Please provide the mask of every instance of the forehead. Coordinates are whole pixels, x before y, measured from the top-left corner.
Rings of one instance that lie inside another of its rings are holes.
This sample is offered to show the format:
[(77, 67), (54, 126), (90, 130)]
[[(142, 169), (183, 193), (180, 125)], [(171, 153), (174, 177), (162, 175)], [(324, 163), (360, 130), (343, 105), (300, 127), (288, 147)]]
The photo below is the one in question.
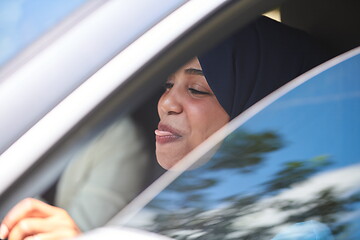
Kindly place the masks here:
[(202, 69), (199, 61), (197, 57), (194, 58), (189, 61), (178, 70), (182, 70), (190, 68), (200, 69), (200, 70)]

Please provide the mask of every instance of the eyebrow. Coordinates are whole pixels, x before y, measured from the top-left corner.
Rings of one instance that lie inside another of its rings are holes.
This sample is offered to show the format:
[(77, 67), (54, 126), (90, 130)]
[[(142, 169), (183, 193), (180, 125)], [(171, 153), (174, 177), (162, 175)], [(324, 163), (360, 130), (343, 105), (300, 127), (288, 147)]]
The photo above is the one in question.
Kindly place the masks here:
[(186, 70), (185, 68), (185, 73), (193, 75), (197, 75), (204, 76), (203, 71), (201, 69), (191, 68), (187, 68)]

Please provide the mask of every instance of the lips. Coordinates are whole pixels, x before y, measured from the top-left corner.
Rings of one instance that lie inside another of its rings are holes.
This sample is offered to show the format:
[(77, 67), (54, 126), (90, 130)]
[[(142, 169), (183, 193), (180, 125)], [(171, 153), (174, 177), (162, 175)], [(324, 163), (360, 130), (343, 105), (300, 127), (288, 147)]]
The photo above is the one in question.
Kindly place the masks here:
[(159, 123), (158, 127), (159, 128), (155, 130), (156, 140), (156, 142), (160, 144), (170, 143), (178, 140), (182, 137), (179, 130), (176, 129), (170, 126), (165, 124)]

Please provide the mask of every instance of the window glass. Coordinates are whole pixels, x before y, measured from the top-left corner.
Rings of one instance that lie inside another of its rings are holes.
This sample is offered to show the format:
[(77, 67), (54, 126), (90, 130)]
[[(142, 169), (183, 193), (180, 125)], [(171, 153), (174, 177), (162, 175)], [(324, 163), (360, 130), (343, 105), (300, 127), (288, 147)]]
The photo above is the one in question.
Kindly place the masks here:
[(44, 0), (1, 0), (0, 5), (0, 67), (22, 50), (63, 19), (87, 1), (88, 0), (73, 0), (69, 1), (55, 0), (50, 1)]
[(209, 161), (196, 168), (184, 172), (124, 225), (159, 233), (178, 239), (292, 239), (290, 236), (300, 236), (310, 240), (314, 233), (326, 239), (356, 239), (360, 238), (360, 147), (360, 83), (358, 79), (360, 68), (360, 54), (347, 60), (313, 77), (280, 98), (261, 111), (226, 137), (217, 151)]

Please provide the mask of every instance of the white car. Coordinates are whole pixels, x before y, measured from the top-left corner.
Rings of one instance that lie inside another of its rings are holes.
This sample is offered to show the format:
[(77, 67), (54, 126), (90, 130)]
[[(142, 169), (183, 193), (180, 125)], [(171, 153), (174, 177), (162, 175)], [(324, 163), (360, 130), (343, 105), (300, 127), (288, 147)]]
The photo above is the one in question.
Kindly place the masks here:
[[(178, 0), (86, 1), (79, 0), (62, 9), (63, 1), (52, 1), (54, 14), (45, 15), (46, 9), (39, 8), (38, 18), (53, 16), (52, 23), (44, 27), (37, 37), (21, 44), (0, 63), (0, 170), (0, 218), (16, 203), (25, 197), (40, 197), (52, 203), (57, 182), (74, 154), (111, 121), (144, 111), (148, 106), (152, 106), (164, 79), (190, 58), (204, 51), (256, 17), (274, 9), (284, 23), (306, 30), (334, 51), (334, 58), (300, 76), (251, 107), (185, 157), (175, 170), (166, 172), (103, 227), (80, 237), (88, 240), (96, 237), (115, 238), (128, 235), (142, 239), (162, 238), (187, 239), (295, 239), (313, 239), (309, 232), (315, 228), (324, 239), (360, 239), (360, 64), (359, 3), (353, 0), (328, 2), (324, 0), (302, 1), (258, 0), (200, 0), (182, 1)], [(4, 6), (31, 13), (36, 6), (32, 5), (26, 10), (25, 1), (3, 1)], [(156, 117), (150, 115), (148, 120), (142, 115), (143, 124), (152, 124)]]

